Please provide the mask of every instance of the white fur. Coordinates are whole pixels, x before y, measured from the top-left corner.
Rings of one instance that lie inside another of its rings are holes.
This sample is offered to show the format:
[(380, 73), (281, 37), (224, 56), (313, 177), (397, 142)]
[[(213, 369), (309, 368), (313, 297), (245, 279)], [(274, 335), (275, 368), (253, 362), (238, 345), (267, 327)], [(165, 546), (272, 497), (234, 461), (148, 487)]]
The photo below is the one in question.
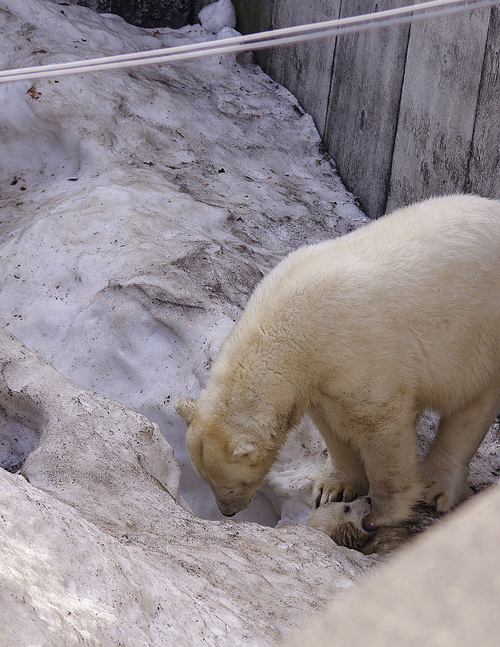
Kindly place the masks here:
[[(411, 507), (424, 495), (444, 512), (468, 496), (467, 479), (469, 463), (500, 407), (500, 203), (467, 195), (434, 199), (402, 209), (341, 238), (301, 248), (287, 257), (256, 288), (239, 323), (226, 341), (212, 367), (209, 383), (192, 407), (190, 416), (183, 415), (182, 403), (178, 409), (188, 423), (187, 444), (193, 464), (200, 475), (208, 481), (223, 512), (233, 514), (247, 505), (274, 461), (289, 429), (307, 412), (319, 428), (333, 461), (321, 470), (313, 492), (319, 504), (335, 500), (350, 500), (368, 493), (374, 504), (368, 522), (387, 526), (407, 518)], [(427, 407), (441, 413), (441, 423), (435, 441), (422, 467), (418, 465), (414, 429), (416, 415)]]
[(321, 506), (310, 515), (307, 521), (307, 526), (320, 530), (326, 534), (338, 545), (353, 549), (362, 550), (375, 534), (365, 529), (364, 523), (371, 509), (371, 503), (369, 498), (363, 497), (348, 503), (331, 502)]

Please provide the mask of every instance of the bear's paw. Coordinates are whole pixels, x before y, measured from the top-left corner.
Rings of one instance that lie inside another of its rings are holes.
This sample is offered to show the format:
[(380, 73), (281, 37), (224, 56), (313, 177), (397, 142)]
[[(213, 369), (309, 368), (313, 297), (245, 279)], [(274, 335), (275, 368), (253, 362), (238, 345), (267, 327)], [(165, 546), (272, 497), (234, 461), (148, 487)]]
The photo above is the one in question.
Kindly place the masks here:
[(424, 493), (424, 501), (429, 504), (435, 506), (437, 512), (442, 513), (448, 512), (471, 496), (473, 492), (466, 482), (462, 481), (458, 482), (449, 482), (445, 479), (435, 479), (426, 486)]
[(312, 496), (314, 507), (318, 508), (322, 505), (332, 502), (350, 502), (362, 496), (365, 496), (368, 492), (366, 481), (363, 479), (352, 478), (348, 479), (338, 479), (335, 474), (328, 475), (321, 471), (313, 481), (313, 496)]

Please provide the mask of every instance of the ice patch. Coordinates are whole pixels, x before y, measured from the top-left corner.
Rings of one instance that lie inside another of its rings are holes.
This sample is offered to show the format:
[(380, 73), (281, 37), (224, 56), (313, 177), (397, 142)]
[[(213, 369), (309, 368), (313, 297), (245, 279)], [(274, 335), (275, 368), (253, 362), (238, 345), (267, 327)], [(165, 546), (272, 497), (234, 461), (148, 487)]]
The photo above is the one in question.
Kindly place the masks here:
[(218, 0), (218, 1), (203, 7), (198, 14), (198, 17), (203, 27), (209, 32), (217, 34), (227, 27), (234, 29), (236, 26), (236, 15), (234, 7), (231, 0)]

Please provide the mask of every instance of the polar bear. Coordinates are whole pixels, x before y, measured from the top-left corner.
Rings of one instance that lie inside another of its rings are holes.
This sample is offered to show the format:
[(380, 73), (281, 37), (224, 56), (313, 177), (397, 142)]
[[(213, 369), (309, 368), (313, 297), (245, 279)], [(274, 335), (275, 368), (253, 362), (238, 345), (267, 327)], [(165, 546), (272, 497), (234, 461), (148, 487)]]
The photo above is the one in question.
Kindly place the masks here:
[(370, 554), (377, 551), (371, 549), (370, 545), (377, 531), (376, 527), (368, 527), (364, 524), (371, 510), (371, 498), (363, 497), (355, 500), (351, 503), (330, 502), (321, 506), (310, 515), (307, 521), (307, 526), (320, 530), (329, 536), (337, 545), (361, 551)]
[(371, 510), (371, 498), (363, 497), (350, 502), (330, 502), (320, 506), (312, 512), (307, 520), (306, 526), (320, 530), (333, 540), (337, 545), (357, 550), (367, 555), (376, 553), (381, 556), (387, 555), (411, 541), (428, 527), (439, 522), (441, 516), (425, 505), (417, 506), (412, 512), (411, 518), (396, 526), (378, 528), (367, 523), (367, 519)]
[[(278, 264), (256, 288), (242, 316), (214, 361), (208, 383), (196, 400), (180, 398), (175, 407), (188, 425), (186, 440), (190, 458), (199, 476), (209, 483), (222, 514), (230, 516), (247, 507), (274, 462), (289, 430), (307, 413), (316, 424), (329, 450), (329, 462), (320, 471), (313, 488), (316, 505), (368, 495), (373, 503), (367, 522), (372, 526), (392, 526), (408, 518), (413, 505), (422, 500), (435, 503), (439, 511), (446, 512), (470, 494), (467, 481), (469, 463), (500, 408), (500, 202), (472, 196), (458, 195), (431, 199), (394, 212), (342, 237), (298, 249)], [(434, 409), (441, 415), (438, 431), (426, 458), (419, 464), (415, 434), (415, 420), (423, 409)]]

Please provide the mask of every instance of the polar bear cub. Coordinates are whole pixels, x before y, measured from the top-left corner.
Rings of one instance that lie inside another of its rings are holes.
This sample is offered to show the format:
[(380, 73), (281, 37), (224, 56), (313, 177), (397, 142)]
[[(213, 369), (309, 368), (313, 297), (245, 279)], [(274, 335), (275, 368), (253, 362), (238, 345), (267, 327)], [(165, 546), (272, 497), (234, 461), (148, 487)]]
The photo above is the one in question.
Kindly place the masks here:
[[(208, 384), (196, 400), (179, 399), (175, 406), (188, 425), (187, 442), (190, 458), (199, 476), (208, 482), (222, 513), (230, 516), (247, 507), (275, 460), (289, 430), (307, 413), (317, 426), (329, 450), (329, 462), (320, 469), (313, 491), (317, 505), (369, 495), (373, 506), (366, 522), (372, 526), (394, 525), (408, 518), (412, 506), (422, 499), (435, 503), (439, 511), (449, 510), (468, 496), (467, 476), (470, 461), (500, 409), (500, 202), (475, 197), (459, 195), (428, 200), (396, 211), (343, 237), (298, 249), (282, 261), (256, 288), (241, 318), (222, 347), (212, 367)], [(437, 410), (441, 417), (436, 437), (424, 462), (418, 463), (414, 420), (426, 408)]]
[[(330, 502), (313, 511), (307, 521), (307, 526), (320, 530), (326, 534), (338, 545), (364, 552), (365, 547), (375, 538), (375, 528), (365, 527), (365, 521), (371, 510), (371, 501), (369, 497), (363, 497), (355, 500), (351, 503)], [(373, 552), (368, 548), (366, 554)]]

